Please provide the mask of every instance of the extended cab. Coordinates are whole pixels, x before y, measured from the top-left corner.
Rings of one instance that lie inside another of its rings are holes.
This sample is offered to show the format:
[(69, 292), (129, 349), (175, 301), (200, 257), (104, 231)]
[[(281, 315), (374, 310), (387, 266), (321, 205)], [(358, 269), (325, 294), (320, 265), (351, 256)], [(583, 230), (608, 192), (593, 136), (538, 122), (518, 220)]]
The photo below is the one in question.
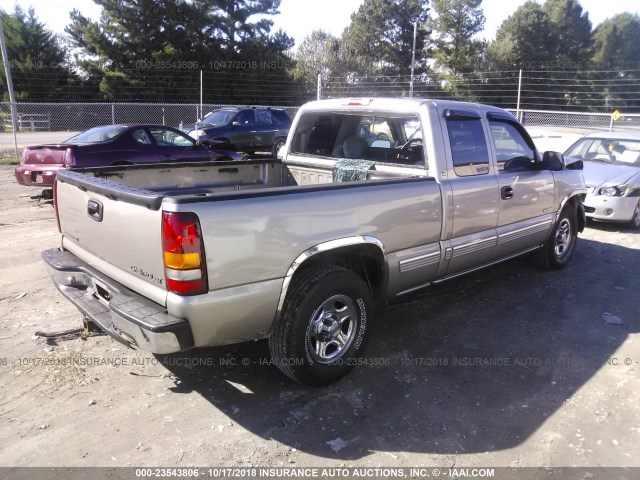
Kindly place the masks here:
[(579, 161), (567, 166), (559, 153), (539, 153), (525, 130), (511, 114), (495, 107), (459, 102), (416, 99), (347, 99), (312, 102), (300, 108), (278, 160), (95, 168), (59, 172), (55, 190), (58, 219), (62, 237), (62, 248), (42, 253), (58, 289), (90, 320), (124, 344), (158, 353), (171, 353), (193, 348), (268, 338), (273, 361), (289, 377), (307, 384), (327, 384), (343, 376), (363, 349), (374, 325), (374, 310), (415, 290), (535, 250), (543, 267), (561, 269), (571, 258), (585, 221), (582, 201), (586, 193)]

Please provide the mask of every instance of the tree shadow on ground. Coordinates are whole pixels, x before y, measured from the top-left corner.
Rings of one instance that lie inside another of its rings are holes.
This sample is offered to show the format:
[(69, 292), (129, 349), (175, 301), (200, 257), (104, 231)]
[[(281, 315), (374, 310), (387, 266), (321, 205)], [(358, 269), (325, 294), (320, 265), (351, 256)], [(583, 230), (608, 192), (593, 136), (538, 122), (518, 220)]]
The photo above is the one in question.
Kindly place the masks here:
[[(375, 451), (401, 451), (441, 454), (477, 453), (511, 448), (522, 443), (615, 356), (615, 352), (631, 334), (640, 330), (635, 293), (640, 290), (640, 280), (635, 267), (640, 264), (640, 251), (615, 245), (581, 239), (573, 261), (565, 270), (550, 272), (540, 270), (527, 256), (436, 286), (408, 301), (379, 313), (366, 354), (366, 365), (359, 366), (343, 380), (327, 388), (308, 388), (289, 381), (270, 363), (266, 341), (195, 351), (186, 356), (197, 364), (206, 361), (212, 366), (187, 367), (167, 364), (177, 378), (174, 393), (198, 392), (235, 422), (259, 437), (270, 439), (320, 457), (353, 460)], [(624, 325), (607, 324), (601, 316), (607, 312), (625, 319)]]

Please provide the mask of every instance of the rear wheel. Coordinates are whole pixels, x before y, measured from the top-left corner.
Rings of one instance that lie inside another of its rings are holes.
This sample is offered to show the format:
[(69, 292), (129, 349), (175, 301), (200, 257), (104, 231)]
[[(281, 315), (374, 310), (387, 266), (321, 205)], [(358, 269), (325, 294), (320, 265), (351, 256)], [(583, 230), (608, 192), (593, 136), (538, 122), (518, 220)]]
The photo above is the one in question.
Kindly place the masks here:
[(312, 269), (301, 274), (300, 278), (295, 279), (285, 301), (281, 316), (277, 321), (275, 329), (269, 340), (269, 347), (273, 361), (284, 374), (297, 382), (308, 385), (326, 385), (338, 380), (348, 373), (364, 349), (371, 327), (373, 316), (373, 301), (367, 286), (360, 276), (352, 271), (339, 267), (322, 267)]
[(560, 269), (567, 265), (574, 253), (577, 242), (577, 224), (575, 208), (571, 205), (567, 205), (562, 211), (556, 223), (553, 228), (553, 232), (539, 251), (539, 261), (542, 266), (548, 269)]

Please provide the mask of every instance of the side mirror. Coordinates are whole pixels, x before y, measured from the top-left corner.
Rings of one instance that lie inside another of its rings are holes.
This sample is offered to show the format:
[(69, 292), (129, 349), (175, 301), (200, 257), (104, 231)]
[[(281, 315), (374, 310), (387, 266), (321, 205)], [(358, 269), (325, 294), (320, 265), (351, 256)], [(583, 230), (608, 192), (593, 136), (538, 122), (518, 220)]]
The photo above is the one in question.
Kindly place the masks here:
[(235, 127), (237, 127), (241, 125), (240, 122), (236, 121), (234, 121), (233, 123), (232, 121), (232, 126)]
[(276, 157), (279, 160), (284, 160), (284, 158), (286, 154), (286, 145), (282, 145), (278, 151)]
[(548, 151), (544, 152), (541, 164), (541, 169), (545, 170), (556, 171), (560, 171), (565, 169), (565, 161), (563, 156), (560, 152)]

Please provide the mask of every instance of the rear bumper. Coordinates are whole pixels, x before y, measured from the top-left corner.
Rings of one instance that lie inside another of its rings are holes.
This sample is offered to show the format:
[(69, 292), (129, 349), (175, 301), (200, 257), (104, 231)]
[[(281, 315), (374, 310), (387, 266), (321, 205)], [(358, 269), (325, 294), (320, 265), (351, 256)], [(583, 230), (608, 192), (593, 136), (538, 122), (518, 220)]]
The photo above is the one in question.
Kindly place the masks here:
[(43, 258), (48, 265), (51, 276), (57, 289), (87, 317), (105, 332), (127, 346), (139, 348), (153, 353), (164, 354), (179, 352), (193, 347), (194, 343), (191, 329), (187, 321), (169, 315), (165, 308), (137, 294), (102, 274), (69, 252), (53, 249), (42, 252)]
[(32, 165), (26, 164), (16, 167), (14, 172), (17, 182), (22, 185), (40, 187), (50, 187), (53, 185), (57, 171), (64, 167), (57, 165)]

